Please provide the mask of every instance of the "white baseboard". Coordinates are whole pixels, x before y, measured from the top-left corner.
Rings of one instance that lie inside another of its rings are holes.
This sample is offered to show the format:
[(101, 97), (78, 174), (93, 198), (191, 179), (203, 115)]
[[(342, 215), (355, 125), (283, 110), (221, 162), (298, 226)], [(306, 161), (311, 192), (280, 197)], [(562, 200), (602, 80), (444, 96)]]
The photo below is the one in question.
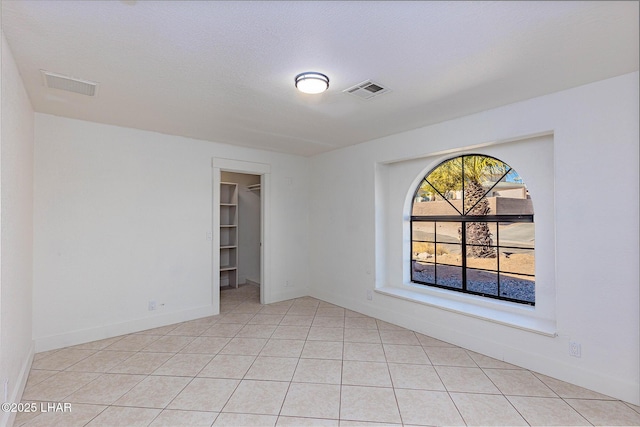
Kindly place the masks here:
[[(35, 346), (33, 341), (27, 355), (23, 363), (19, 374), (16, 380), (16, 387), (14, 387), (12, 395), (8, 396), (7, 403), (20, 403), (22, 398), (32, 364), (35, 351)], [(0, 411), (0, 426), (12, 426), (15, 419), (16, 413), (14, 412), (8, 412)]]
[(265, 301), (265, 304), (273, 303), (298, 298), (304, 297), (309, 295), (308, 288), (303, 288), (299, 289), (295, 288), (289, 288), (291, 289), (283, 292), (274, 293), (270, 295), (269, 301)]
[(342, 296), (338, 296), (312, 289), (310, 295), (321, 300), (412, 330), (509, 363), (618, 399), (637, 405), (639, 401), (637, 382), (635, 378), (623, 379), (610, 377), (594, 370), (569, 364), (563, 361), (544, 354), (527, 352), (515, 346), (508, 343), (496, 341), (488, 337), (449, 327), (445, 324), (438, 324), (435, 328), (422, 318), (417, 318), (411, 311), (403, 312), (395, 312), (378, 303), (374, 304)]
[(212, 305), (176, 312), (162, 314), (154, 316), (106, 325), (97, 327), (71, 331), (65, 333), (42, 337), (35, 338), (35, 351), (38, 352), (46, 351), (89, 342), (113, 337), (154, 328), (196, 319), (209, 316), (216, 314)]

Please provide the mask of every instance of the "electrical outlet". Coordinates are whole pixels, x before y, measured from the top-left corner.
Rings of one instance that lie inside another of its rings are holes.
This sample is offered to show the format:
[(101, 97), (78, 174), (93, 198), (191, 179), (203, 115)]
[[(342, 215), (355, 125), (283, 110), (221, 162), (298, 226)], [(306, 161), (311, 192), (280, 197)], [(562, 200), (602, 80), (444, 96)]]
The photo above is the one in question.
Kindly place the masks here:
[(367, 290), (367, 295), (366, 293), (367, 300), (371, 301), (373, 298), (373, 294), (372, 290)]
[(575, 357), (580, 358), (581, 356), (581, 344), (570, 340), (569, 345), (569, 355)]
[(157, 305), (156, 301), (151, 300), (148, 304), (148, 310), (151, 311), (156, 310), (157, 306)]

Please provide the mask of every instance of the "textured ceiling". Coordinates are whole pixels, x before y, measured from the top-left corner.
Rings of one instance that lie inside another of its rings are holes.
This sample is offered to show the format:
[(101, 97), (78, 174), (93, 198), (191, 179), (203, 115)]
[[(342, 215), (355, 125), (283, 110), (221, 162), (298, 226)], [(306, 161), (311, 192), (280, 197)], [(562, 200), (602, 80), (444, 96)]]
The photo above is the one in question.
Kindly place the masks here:
[[(36, 111), (72, 118), (308, 156), (606, 78), (639, 70), (638, 1), (449, 2), (385, 1), (322, 2), (104, 1), (2, 1), (2, 27)], [(99, 82), (98, 97), (92, 98), (43, 87), (40, 69)], [(294, 75), (311, 70), (327, 74), (332, 79), (329, 91), (321, 95), (304, 95), (294, 90)], [(345, 94), (341, 91), (369, 78), (390, 88), (390, 93), (365, 101)]]

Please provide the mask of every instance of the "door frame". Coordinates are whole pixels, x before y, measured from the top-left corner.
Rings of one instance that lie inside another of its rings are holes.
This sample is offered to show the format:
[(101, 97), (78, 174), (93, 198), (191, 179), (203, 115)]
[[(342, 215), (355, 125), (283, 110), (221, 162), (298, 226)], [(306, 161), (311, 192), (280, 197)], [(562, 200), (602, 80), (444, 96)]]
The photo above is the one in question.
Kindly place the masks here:
[(260, 203), (261, 207), (260, 218), (261, 229), (260, 234), (260, 301), (262, 305), (271, 301), (270, 295), (271, 289), (271, 270), (270, 265), (271, 253), (270, 236), (271, 232), (270, 223), (270, 186), (271, 168), (270, 164), (213, 157), (212, 162), (212, 181), (213, 185), (212, 192), (212, 303), (215, 313), (218, 314), (220, 309), (220, 279), (219, 275), (220, 261), (220, 252), (219, 248), (220, 236), (220, 218), (219, 211), (221, 175), (221, 171), (255, 175), (259, 175), (261, 184)]

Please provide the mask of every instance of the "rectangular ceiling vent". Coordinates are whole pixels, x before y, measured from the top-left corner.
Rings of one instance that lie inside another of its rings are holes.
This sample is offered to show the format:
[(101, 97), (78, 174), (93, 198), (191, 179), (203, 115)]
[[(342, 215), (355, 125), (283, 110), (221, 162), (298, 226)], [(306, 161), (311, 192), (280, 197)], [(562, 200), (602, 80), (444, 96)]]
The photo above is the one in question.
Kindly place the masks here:
[(76, 93), (88, 96), (96, 96), (98, 84), (99, 83), (75, 78), (43, 70), (41, 70), (45, 87), (49, 88), (62, 90)]
[(381, 85), (370, 80), (367, 80), (349, 88), (343, 91), (343, 92), (365, 100), (371, 99), (377, 96), (381, 95), (390, 91), (391, 90)]

